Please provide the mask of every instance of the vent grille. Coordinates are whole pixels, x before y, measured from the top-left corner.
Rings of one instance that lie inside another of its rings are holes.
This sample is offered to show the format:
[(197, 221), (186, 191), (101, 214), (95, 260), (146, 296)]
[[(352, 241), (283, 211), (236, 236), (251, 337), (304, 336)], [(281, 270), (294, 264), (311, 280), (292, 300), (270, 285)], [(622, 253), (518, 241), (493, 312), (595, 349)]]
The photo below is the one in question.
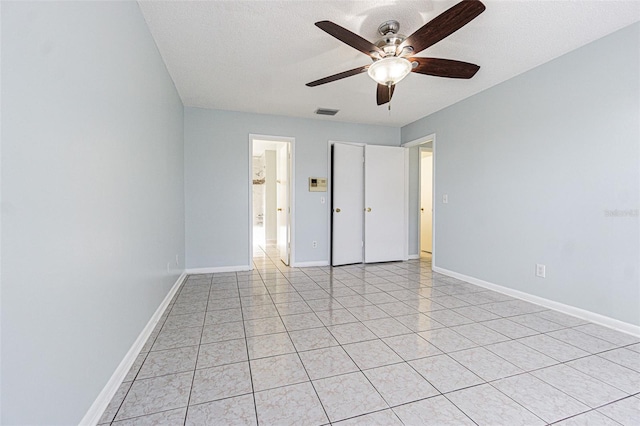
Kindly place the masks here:
[(340, 110), (323, 108), (318, 108), (315, 112), (315, 114), (322, 115), (335, 116), (339, 111)]

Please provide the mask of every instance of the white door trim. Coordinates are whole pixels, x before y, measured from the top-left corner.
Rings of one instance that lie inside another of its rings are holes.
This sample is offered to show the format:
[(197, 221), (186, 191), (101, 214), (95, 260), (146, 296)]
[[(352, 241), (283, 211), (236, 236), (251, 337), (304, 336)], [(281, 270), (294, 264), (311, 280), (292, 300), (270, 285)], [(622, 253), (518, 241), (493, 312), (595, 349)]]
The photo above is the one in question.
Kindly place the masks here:
[(418, 138), (400, 145), (403, 147), (408, 148), (425, 144), (431, 141), (435, 143), (435, 139), (436, 135), (437, 134), (433, 133), (432, 134)]
[[(432, 223), (432, 269), (436, 267), (436, 257), (437, 253), (436, 246), (436, 227), (437, 207), (436, 200), (436, 169), (437, 165), (436, 158), (436, 134), (432, 132), (432, 134), (421, 137), (401, 145), (406, 148), (416, 147), (422, 145), (432, 142), (433, 161), (432, 184), (433, 188), (432, 195), (432, 204), (433, 208)], [(418, 259), (421, 253), (420, 240), (421, 231), (420, 216), (420, 202), (418, 202), (418, 219), (417, 223), (418, 247)], [(418, 148), (418, 190), (417, 195), (419, 201), (421, 192), (421, 170), (420, 151)], [(409, 233), (409, 220), (407, 220), (407, 236)]]
[(405, 224), (404, 247), (404, 256), (403, 260), (409, 260), (409, 250), (408, 246), (409, 240), (409, 196), (410, 198), (409, 189), (409, 184), (410, 176), (409, 172), (410, 160), (410, 153), (408, 148), (404, 147), (404, 210)]
[(253, 268), (253, 191), (252, 185), (253, 179), (253, 141), (257, 140), (288, 143), (290, 146), (289, 173), (290, 171), (289, 182), (289, 200), (290, 212), (288, 225), (290, 234), (290, 253), (289, 262), (290, 266), (295, 265), (295, 138), (291, 137), (267, 135), (256, 134), (250, 133), (248, 139), (249, 148), (248, 163), (248, 226), (249, 231), (248, 250), (248, 263), (251, 271)]

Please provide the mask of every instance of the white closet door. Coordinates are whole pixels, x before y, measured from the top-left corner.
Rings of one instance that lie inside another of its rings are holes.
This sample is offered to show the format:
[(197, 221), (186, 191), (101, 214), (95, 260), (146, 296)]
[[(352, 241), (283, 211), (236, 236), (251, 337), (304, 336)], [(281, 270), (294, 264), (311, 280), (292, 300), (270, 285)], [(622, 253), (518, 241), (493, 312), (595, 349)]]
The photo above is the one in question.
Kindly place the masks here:
[(365, 196), (364, 255), (366, 263), (389, 261), (404, 260), (405, 254), (405, 173), (404, 169), (405, 161), (404, 148), (383, 146), (367, 145), (365, 149)]
[(332, 181), (332, 266), (356, 263), (361, 263), (363, 259), (363, 208), (364, 196), (363, 192), (364, 180), (363, 162), (364, 152), (364, 146), (336, 143), (333, 146), (332, 172), (333, 176)]

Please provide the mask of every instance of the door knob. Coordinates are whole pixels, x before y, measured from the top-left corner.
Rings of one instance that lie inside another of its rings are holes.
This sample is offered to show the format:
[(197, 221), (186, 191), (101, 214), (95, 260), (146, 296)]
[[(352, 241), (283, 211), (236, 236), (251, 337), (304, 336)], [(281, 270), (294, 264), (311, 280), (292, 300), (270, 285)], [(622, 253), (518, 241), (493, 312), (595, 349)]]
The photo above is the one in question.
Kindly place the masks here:
[(282, 208), (277, 208), (277, 211), (282, 211)]
[(338, 213), (342, 210), (340, 208), (336, 208), (335, 211), (337, 213)]
[(421, 211), (424, 212), (424, 208), (421, 208)]
[(366, 207), (366, 212), (371, 212), (372, 209), (369, 207), (367, 209)]

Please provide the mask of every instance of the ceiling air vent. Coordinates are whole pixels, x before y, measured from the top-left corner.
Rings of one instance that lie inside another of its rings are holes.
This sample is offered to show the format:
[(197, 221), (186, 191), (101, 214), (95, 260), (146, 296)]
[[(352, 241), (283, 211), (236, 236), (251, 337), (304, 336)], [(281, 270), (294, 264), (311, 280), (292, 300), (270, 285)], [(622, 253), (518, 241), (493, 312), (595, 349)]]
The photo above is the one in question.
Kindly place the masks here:
[(339, 111), (340, 110), (323, 108), (318, 108), (315, 112), (315, 114), (322, 115), (335, 116)]

